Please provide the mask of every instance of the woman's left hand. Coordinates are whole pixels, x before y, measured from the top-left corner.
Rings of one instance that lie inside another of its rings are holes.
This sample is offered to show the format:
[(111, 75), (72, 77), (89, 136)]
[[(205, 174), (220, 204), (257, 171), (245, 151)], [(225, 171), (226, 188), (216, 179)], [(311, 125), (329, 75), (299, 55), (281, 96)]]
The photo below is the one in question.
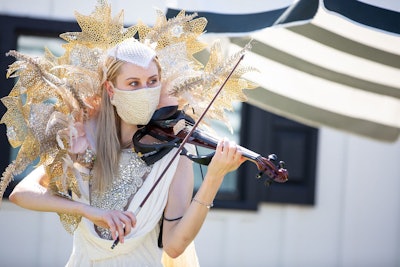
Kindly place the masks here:
[(242, 154), (239, 149), (235, 142), (229, 141), (226, 139), (219, 141), (219, 142), (215, 151), (215, 154), (212, 159), (208, 167), (208, 173), (213, 176), (224, 176), (228, 173), (237, 169), (245, 160), (242, 156)]

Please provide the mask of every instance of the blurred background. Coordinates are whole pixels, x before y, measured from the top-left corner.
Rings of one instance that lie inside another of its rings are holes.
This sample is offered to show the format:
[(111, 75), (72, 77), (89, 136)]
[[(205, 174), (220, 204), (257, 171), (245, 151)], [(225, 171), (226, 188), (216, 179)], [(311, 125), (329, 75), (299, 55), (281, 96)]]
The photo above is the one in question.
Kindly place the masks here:
[[(155, 6), (171, 18), (183, 9), (188, 13), (196, 12), (208, 19), (208, 26), (202, 39), (210, 44), (218, 38), (227, 56), (237, 51), (252, 40), (252, 49), (246, 55), (243, 63), (258, 68), (259, 72), (246, 77), (260, 85), (257, 89), (246, 90), (247, 103), (235, 103), (235, 111), (229, 114), (233, 129), (233, 134), (216, 121), (213, 126), (221, 136), (226, 136), (266, 158), (272, 152), (285, 162), (289, 172), (289, 182), (265, 186), (265, 177), (256, 180), (258, 170), (254, 163), (248, 162), (226, 178), (203, 228), (195, 241), (201, 266), (206, 267), (240, 266), (309, 267), (400, 266), (400, 36), (400, 2), (396, 0), (277, 0), (273, 1), (239, 0), (168, 1), (158, 0), (143, 1), (109, 0), (114, 17), (123, 9), (126, 27), (136, 24), (140, 20), (151, 26), (156, 18)], [(56, 55), (61, 55), (63, 40), (58, 37), (60, 33), (81, 30), (74, 17), (75, 11), (88, 16), (94, 9), (97, 1), (26, 0), (0, 1), (0, 80), (0, 97), (8, 95), (15, 81), (5, 78), (6, 70), (14, 59), (4, 56), (10, 49), (33, 55), (42, 55), (45, 46)], [(56, 214), (35, 212), (21, 209), (8, 201), (7, 196), (14, 186), (24, 177), (25, 173), (15, 178), (7, 191), (0, 210), (0, 266), (64, 266), (72, 250), (72, 237), (62, 227)], [(0, 124), (0, 167), (2, 172), (15, 156), (17, 150), (11, 149), (7, 141), (5, 124)], [(201, 183), (203, 169), (195, 165), (197, 186)], [(207, 59), (208, 51), (198, 54), (199, 60)], [(1, 117), (7, 109), (1, 104), (0, 109)]]

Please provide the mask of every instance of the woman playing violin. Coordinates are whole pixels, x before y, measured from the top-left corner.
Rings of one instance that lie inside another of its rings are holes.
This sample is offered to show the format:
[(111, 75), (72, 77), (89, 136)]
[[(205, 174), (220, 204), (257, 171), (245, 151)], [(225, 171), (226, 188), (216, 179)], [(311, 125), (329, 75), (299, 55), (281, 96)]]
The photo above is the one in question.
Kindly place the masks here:
[[(159, 98), (163, 88), (161, 68), (153, 49), (133, 39), (129, 38), (110, 49), (101, 69), (105, 76), (101, 85), (102, 94), (99, 112), (93, 121), (84, 126), (84, 142), (89, 144), (86, 152), (76, 158), (76, 163), (86, 170), (90, 178), (82, 181), (89, 195), (74, 196), (71, 200), (52, 194), (48, 188), (49, 180), (43, 166), (39, 166), (17, 185), (10, 196), (12, 202), (24, 208), (39, 211), (79, 215), (82, 219), (74, 232), (73, 251), (66, 266), (162, 266), (161, 260), (163, 251), (171, 258), (185, 257), (187, 266), (198, 266), (197, 258), (192, 249), (192, 243), (201, 228), (225, 175), (237, 169), (244, 160), (236, 144), (225, 140), (220, 141), (200, 188), (193, 198), (194, 180), (191, 160), (181, 156), (175, 159), (162, 179), (138, 213), (134, 212), (171, 159), (174, 149), (151, 166), (147, 166), (136, 153), (132, 151), (132, 138), (139, 126), (147, 124), (159, 104), (169, 100)], [(85, 161), (88, 151), (96, 155), (92, 165)], [(117, 238), (120, 244), (113, 249), (109, 248)]]

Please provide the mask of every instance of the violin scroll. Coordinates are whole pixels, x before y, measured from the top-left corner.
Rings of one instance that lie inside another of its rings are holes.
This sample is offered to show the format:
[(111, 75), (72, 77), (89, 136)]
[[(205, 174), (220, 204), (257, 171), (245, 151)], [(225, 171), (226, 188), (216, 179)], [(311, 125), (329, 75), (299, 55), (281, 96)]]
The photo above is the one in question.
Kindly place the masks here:
[(255, 160), (255, 164), (256, 164), (259, 171), (260, 171), (256, 178), (261, 178), (263, 174), (266, 174), (268, 177), (265, 183), (266, 185), (270, 185), (274, 180), (274, 182), (283, 183), (287, 181), (288, 181), (288, 172), (286, 168), (285, 167), (285, 162), (283, 161), (279, 161), (279, 165), (277, 167), (274, 163), (277, 159), (277, 158), (276, 154), (271, 154), (266, 158), (261, 156), (256, 158)]

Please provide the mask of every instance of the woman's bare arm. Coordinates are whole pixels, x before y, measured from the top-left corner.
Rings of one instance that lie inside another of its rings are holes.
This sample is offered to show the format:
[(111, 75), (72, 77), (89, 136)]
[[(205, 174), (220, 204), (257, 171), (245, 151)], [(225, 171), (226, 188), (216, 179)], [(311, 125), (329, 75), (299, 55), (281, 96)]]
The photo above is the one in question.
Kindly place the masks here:
[(180, 220), (172, 221), (164, 220), (163, 233), (163, 244), (165, 252), (172, 258), (179, 256), (194, 239), (198, 233), (202, 226), (209, 210), (207, 206), (212, 203), (226, 174), (237, 169), (244, 160), (234, 144), (224, 141), (218, 145), (215, 155), (208, 167), (208, 170), (203, 182), (195, 196), (195, 201), (191, 201), (193, 192), (193, 176), (192, 163), (186, 158), (181, 158), (178, 166), (178, 170), (170, 187), (169, 195), (165, 215), (166, 219), (173, 219), (183, 216)]
[(130, 234), (131, 228), (136, 224), (136, 219), (132, 212), (116, 211), (107, 211), (82, 203), (54, 195), (47, 187), (49, 182), (49, 179), (44, 170), (43, 166), (40, 166), (35, 169), (17, 185), (9, 196), (9, 200), (17, 205), (27, 209), (45, 212), (53, 212), (71, 214), (82, 216), (87, 218), (97, 225), (111, 230), (113, 238), (116, 239), (117, 235), (120, 236), (120, 242), (123, 243), (124, 235)]

